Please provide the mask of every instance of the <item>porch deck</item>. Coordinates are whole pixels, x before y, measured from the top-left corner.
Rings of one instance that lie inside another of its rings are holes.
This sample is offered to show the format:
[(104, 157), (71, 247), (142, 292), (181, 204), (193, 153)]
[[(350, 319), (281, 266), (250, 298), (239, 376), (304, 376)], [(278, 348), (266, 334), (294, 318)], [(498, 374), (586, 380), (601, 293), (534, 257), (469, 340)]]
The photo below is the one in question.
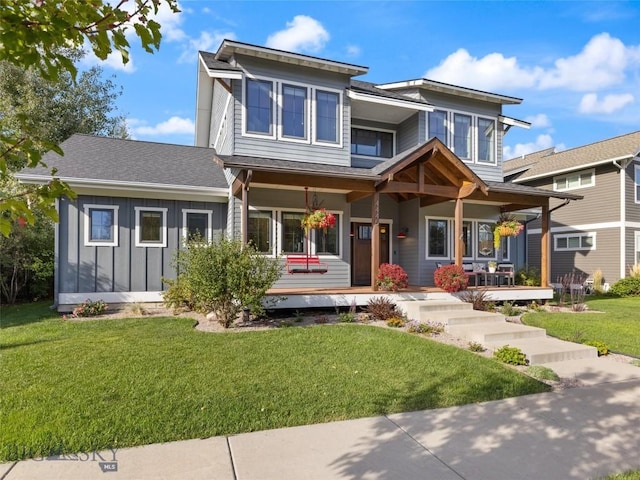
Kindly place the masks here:
[[(398, 292), (375, 291), (369, 286), (364, 287), (332, 288), (288, 288), (272, 289), (267, 292), (267, 299), (282, 299), (270, 308), (285, 309), (348, 307), (354, 303), (358, 306), (365, 306), (371, 298), (386, 295), (397, 300), (439, 300), (456, 298), (455, 294), (450, 294), (436, 287), (411, 286)], [(502, 287), (469, 287), (469, 290), (486, 290), (488, 300), (500, 302), (505, 301), (541, 301), (553, 299), (553, 288), (546, 287), (512, 286), (514, 287), (500, 286)]]

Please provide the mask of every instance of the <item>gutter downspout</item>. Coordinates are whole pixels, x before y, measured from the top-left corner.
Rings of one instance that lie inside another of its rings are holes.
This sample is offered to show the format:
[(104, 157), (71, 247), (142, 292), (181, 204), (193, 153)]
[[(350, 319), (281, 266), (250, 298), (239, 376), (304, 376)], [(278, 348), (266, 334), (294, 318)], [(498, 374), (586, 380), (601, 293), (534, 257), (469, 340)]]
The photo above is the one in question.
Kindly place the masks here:
[(613, 160), (611, 163), (620, 170), (620, 236), (619, 241), (620, 253), (619, 257), (620, 261), (620, 278), (625, 278), (626, 274), (626, 181), (625, 172), (629, 162), (625, 159), (618, 165), (617, 160)]

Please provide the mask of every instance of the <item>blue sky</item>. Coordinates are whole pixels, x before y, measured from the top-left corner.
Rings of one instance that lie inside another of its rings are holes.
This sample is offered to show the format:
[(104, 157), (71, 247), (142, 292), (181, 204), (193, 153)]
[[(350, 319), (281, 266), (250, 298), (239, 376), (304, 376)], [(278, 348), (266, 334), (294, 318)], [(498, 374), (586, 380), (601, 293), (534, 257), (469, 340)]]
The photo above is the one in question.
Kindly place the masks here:
[(227, 38), (367, 66), (370, 72), (359, 79), (382, 83), (423, 77), (524, 99), (521, 105), (505, 107), (505, 114), (533, 123), (531, 129), (511, 128), (505, 139), (505, 159), (550, 147), (564, 150), (640, 129), (640, 2), (551, 2), (317, 1), (228, 1), (182, 0), (180, 15), (162, 11), (157, 15), (164, 35), (160, 51), (152, 55), (143, 52), (132, 37), (132, 61), (124, 68), (116, 55), (102, 63), (106, 75), (116, 74), (115, 82), (125, 89), (118, 101), (120, 113), (126, 116), (134, 139), (193, 145), (198, 50), (216, 52), (221, 40)]

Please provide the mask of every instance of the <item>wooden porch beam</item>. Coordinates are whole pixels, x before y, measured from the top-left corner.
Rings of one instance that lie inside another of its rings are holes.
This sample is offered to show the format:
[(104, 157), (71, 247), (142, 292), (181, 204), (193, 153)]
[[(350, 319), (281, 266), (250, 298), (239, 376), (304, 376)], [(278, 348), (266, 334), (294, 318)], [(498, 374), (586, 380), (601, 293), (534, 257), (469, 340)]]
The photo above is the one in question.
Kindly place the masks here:
[(346, 199), (347, 203), (352, 203), (356, 201), (367, 197), (371, 195), (373, 193), (369, 192), (358, 192), (354, 191), (346, 194)]
[(232, 189), (232, 193), (235, 197), (239, 195), (241, 191), (243, 186), (243, 182), (238, 178), (237, 178), (233, 180)]
[(243, 245), (246, 245), (248, 243), (248, 239), (249, 199), (249, 186), (252, 179), (253, 173), (252, 169), (245, 172), (245, 178), (242, 187), (242, 195), (241, 218), (241, 240)]
[(464, 252), (463, 235), (463, 201), (461, 198), (457, 198), (455, 203), (454, 224), (454, 233), (455, 237), (454, 248), (454, 252), (455, 264), (462, 267), (463, 256)]
[(419, 184), (410, 182), (405, 182), (393, 181), (395, 182), (390, 182), (378, 188), (378, 192), (383, 193), (402, 193), (425, 194), (436, 195), (446, 197), (453, 199), (458, 197), (459, 191), (458, 187), (427, 184), (423, 184), (422, 189), (420, 188)]
[(550, 266), (550, 259), (549, 255), (550, 243), (549, 229), (550, 219), (549, 205), (547, 200), (546, 205), (542, 205), (541, 226), (541, 287), (548, 287), (550, 282), (550, 274), (549, 270)]
[(468, 183), (459, 188), (458, 199), (465, 198), (469, 196), (474, 192), (475, 192), (478, 186), (475, 183), (471, 184)]
[(489, 191), (487, 196), (481, 191), (478, 190), (471, 195), (468, 199), (493, 201), (506, 204), (510, 204), (515, 202), (527, 206), (524, 208), (529, 208), (532, 206), (541, 206), (546, 202), (548, 202), (547, 197), (509, 193), (500, 193)]
[(380, 248), (380, 228), (379, 221), (380, 217), (379, 212), (379, 204), (380, 194), (376, 191), (372, 197), (372, 204), (371, 208), (372, 216), (372, 228), (371, 251), (371, 287), (373, 291), (377, 291), (378, 287), (376, 281), (379, 270)]
[(329, 188), (349, 191), (372, 192), (375, 190), (373, 180), (350, 179), (299, 174), (292, 174), (254, 171), (253, 176), (253, 183), (258, 183), (274, 185), (305, 186), (312, 188)]

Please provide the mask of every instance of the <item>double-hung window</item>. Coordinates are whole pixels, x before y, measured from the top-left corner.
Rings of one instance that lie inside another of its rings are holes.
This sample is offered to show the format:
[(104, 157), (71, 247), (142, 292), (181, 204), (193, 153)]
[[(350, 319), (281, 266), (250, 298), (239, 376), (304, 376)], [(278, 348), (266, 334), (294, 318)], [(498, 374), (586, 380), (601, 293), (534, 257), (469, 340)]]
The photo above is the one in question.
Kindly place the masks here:
[(449, 245), (449, 222), (445, 219), (428, 219), (427, 237), (427, 256), (435, 258), (449, 258), (449, 253), (448, 249)]
[(136, 247), (167, 247), (167, 208), (143, 207), (135, 207), (136, 218), (135, 229), (135, 243)]
[(307, 88), (293, 85), (282, 84), (282, 136), (287, 138), (302, 139), (307, 139)]
[(635, 201), (636, 203), (640, 203), (640, 165), (636, 164), (635, 167)]
[(340, 143), (339, 134), (340, 130), (339, 126), (340, 112), (340, 95), (334, 92), (319, 90), (315, 90), (315, 141), (337, 144)]
[(454, 147), (454, 152), (459, 158), (468, 160), (472, 159), (472, 127), (471, 116), (457, 113), (454, 113), (454, 131), (453, 135)]
[(86, 204), (84, 207), (84, 238), (86, 246), (118, 246), (118, 206), (100, 205), (94, 205)]
[(266, 135), (273, 135), (273, 82), (265, 80), (252, 79), (246, 78), (246, 122), (245, 127), (247, 133)]
[(448, 145), (447, 116), (447, 111), (436, 110), (428, 113), (428, 139), (437, 138), (441, 141), (446, 145)]
[(495, 121), (493, 120), (482, 118), (478, 118), (477, 122), (478, 126), (478, 163), (487, 163), (494, 164), (496, 161), (496, 132)]
[(394, 138), (393, 133), (384, 131), (370, 130), (359, 128), (351, 128), (351, 154), (358, 155), (385, 158), (392, 158), (394, 149)]

